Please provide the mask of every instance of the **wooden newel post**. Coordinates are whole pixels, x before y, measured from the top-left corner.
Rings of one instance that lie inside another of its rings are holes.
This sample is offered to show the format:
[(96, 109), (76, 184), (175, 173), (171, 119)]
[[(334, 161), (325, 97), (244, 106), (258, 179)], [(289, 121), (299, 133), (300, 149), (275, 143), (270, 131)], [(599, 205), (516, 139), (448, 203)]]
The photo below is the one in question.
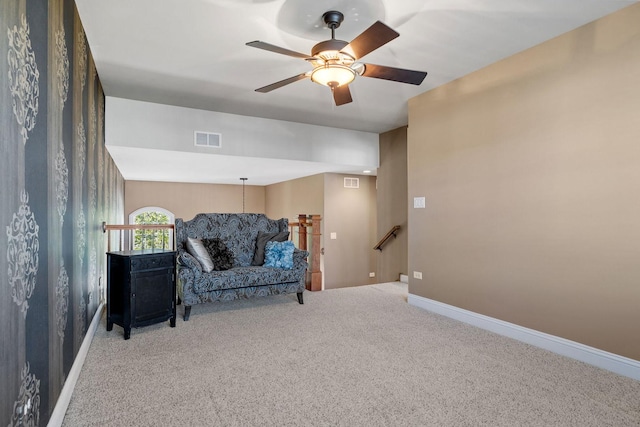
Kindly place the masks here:
[(299, 243), (298, 247), (302, 250), (307, 250), (307, 214), (298, 214), (298, 231)]
[(311, 278), (309, 291), (322, 291), (322, 273), (320, 269), (321, 245), (321, 215), (311, 215), (312, 231), (312, 246), (311, 250), (310, 273)]

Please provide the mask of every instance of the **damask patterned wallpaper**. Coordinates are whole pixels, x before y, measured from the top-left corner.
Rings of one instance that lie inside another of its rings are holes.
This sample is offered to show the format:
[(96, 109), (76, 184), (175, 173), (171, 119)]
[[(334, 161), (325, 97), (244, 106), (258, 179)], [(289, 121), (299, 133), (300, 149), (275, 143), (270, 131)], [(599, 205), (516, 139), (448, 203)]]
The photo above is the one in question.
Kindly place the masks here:
[(0, 426), (43, 426), (47, 424), (92, 319), (105, 295), (106, 247), (100, 223), (123, 223), (124, 181), (104, 146), (104, 95), (78, 14), (73, 0), (0, 0), (0, 174), (2, 181), (0, 200), (0, 228), (4, 241), (0, 241), (0, 337)]

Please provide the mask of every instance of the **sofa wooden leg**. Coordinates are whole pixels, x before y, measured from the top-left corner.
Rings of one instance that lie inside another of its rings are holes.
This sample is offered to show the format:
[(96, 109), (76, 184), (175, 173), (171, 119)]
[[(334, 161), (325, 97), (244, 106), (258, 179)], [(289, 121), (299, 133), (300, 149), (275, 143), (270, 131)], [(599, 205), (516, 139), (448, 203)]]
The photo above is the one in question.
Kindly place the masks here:
[(299, 304), (304, 304), (303, 299), (303, 294), (304, 293), (301, 292), (297, 293), (297, 296)]
[(191, 310), (192, 307), (190, 306), (185, 305), (184, 308), (184, 321), (188, 321), (190, 316)]

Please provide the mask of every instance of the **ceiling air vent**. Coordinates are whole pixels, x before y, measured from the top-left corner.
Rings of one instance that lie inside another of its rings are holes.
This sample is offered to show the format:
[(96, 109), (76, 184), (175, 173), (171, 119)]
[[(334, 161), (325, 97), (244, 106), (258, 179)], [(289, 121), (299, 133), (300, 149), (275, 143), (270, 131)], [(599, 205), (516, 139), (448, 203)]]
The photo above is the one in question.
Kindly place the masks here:
[(344, 177), (344, 188), (351, 188), (355, 189), (359, 188), (359, 178)]
[(222, 134), (218, 133), (195, 131), (194, 134), (194, 140), (195, 146), (203, 147), (216, 148), (221, 148), (221, 135)]

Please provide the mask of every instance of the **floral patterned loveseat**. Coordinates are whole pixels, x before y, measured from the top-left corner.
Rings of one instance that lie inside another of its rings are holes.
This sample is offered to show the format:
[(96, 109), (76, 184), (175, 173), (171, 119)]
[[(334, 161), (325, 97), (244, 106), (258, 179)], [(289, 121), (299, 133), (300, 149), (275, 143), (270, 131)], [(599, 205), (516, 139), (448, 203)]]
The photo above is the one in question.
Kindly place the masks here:
[[(178, 265), (178, 295), (185, 308), (184, 321), (189, 319), (192, 305), (213, 301), (227, 301), (242, 297), (265, 296), (274, 294), (297, 293), (298, 303), (303, 304), (303, 293), (305, 289), (305, 276), (308, 265), (306, 260), (308, 252), (295, 248), (293, 255), (293, 269), (286, 269), (252, 265), (258, 233), (275, 233), (288, 231), (288, 220), (284, 218), (277, 220), (270, 219), (263, 214), (248, 213), (238, 214), (202, 213), (187, 221), (180, 218), (175, 219), (175, 230)], [(233, 267), (227, 270), (206, 272), (199, 261), (188, 251), (187, 239), (220, 239), (233, 254)]]

